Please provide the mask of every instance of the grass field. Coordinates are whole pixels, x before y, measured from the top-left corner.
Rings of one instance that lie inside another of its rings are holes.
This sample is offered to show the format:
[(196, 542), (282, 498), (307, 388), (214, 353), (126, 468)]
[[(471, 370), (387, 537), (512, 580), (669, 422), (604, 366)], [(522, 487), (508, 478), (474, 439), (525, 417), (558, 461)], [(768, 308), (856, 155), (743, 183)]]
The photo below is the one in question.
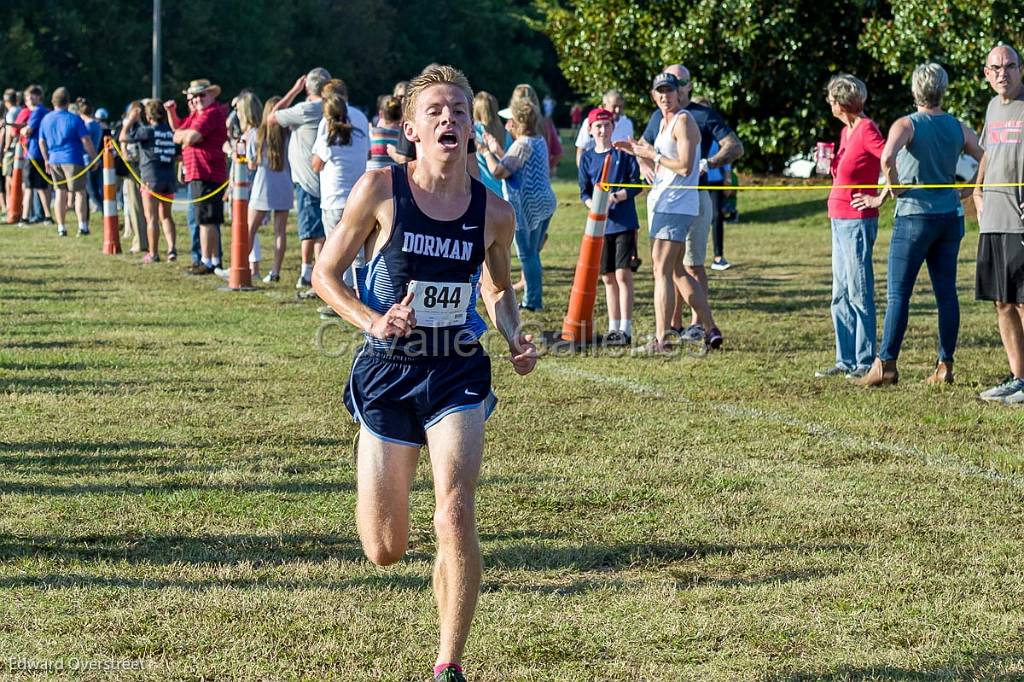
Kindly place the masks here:
[[(485, 566), (483, 592), (465, 660), (470, 681), (1024, 679), (1024, 463), (1021, 412), (982, 404), (975, 395), (1007, 373), (991, 306), (972, 301), (977, 225), (971, 225), (961, 253), (962, 324), (956, 386), (931, 390), (921, 383), (934, 361), (936, 320), (925, 275), (914, 300), (898, 388), (869, 391), (812, 376), (832, 360), (829, 235), (821, 192), (744, 195), (739, 224), (727, 226), (727, 254), (737, 267), (712, 276), (712, 301), (726, 340), (723, 351), (702, 358), (544, 357), (530, 377), (516, 378), (507, 362), (495, 360), (494, 385), (502, 403), (489, 424), (478, 512)], [(430, 587), (432, 495), (425, 456), (413, 492), (413, 535), (407, 560), (385, 570), (363, 560), (354, 527), (353, 424), (340, 401), (352, 354), (333, 351), (354, 334), (328, 326), (322, 334), (313, 303), (295, 299), (295, 228), (282, 283), (247, 295), (218, 292), (212, 279), (184, 277), (184, 263), (141, 266), (136, 256), (102, 257), (100, 237), (57, 239), (51, 229), (2, 226), (0, 232), (0, 677), (26, 679), (26, 667), (128, 661), (134, 671), (50, 671), (52, 677), (104, 679), (327, 679), (426, 680), (435, 651), (436, 623)], [(547, 311), (527, 318), (538, 328), (560, 328), (585, 215), (572, 182), (563, 180), (546, 258)], [(650, 257), (643, 253), (636, 320), (642, 332), (652, 329)], [(884, 274), (891, 219), (886, 218), (876, 246), (879, 316), (884, 310)]]

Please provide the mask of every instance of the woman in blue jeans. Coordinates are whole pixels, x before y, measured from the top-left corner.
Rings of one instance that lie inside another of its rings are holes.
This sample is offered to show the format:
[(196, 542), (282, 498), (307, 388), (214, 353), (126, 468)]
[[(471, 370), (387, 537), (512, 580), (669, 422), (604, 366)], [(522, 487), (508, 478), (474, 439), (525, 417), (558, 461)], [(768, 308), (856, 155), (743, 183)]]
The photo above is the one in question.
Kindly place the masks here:
[(503, 155), (499, 141), (488, 132), (483, 133), (486, 144), (484, 159), (492, 175), (499, 180), (507, 180), (508, 195), (516, 216), (515, 242), (526, 283), (522, 308), (532, 311), (543, 309), (543, 271), (539, 253), (557, 202), (550, 184), (547, 145), (542, 133), (540, 112), (530, 100), (524, 99), (512, 103), (511, 133), (516, 138)]
[(938, 310), (939, 335), (938, 356), (935, 371), (926, 381), (930, 384), (953, 383), (953, 361), (960, 321), (956, 282), (957, 256), (965, 228), (960, 197), (969, 195), (970, 190), (960, 193), (953, 189), (894, 189), (893, 185), (956, 184), (956, 165), (962, 150), (980, 160), (982, 153), (976, 135), (968, 126), (941, 109), (942, 101), (948, 85), (948, 76), (941, 66), (935, 63), (918, 66), (913, 73), (912, 88), (917, 111), (896, 121), (891, 128), (880, 160), (886, 177), (886, 186), (878, 196), (855, 193), (852, 205), (856, 207), (879, 207), (890, 193), (896, 197), (896, 211), (889, 255), (887, 281), (887, 307), (879, 354), (868, 373), (855, 382), (864, 387), (896, 384), (898, 380), (897, 360), (907, 326), (911, 294), (921, 265), (926, 262)]

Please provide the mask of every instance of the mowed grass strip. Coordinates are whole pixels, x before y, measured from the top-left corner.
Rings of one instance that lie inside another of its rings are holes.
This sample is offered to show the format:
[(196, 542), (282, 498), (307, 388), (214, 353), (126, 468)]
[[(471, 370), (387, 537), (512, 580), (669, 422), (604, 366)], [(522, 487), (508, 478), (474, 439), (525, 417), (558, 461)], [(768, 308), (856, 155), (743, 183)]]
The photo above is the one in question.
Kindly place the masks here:
[[(726, 226), (726, 254), (737, 267), (711, 276), (712, 303), (727, 340), (722, 353), (666, 359), (546, 355), (533, 375), (520, 379), (496, 356), (493, 382), (502, 402), (491, 421), (477, 509), (486, 573), (466, 661), (471, 680), (720, 680), (1015, 679), (1024, 675), (1024, 603), (1021, 412), (979, 403), (975, 394), (1007, 373), (991, 306), (972, 301), (977, 227), (970, 223), (960, 256), (962, 323), (956, 386), (932, 390), (921, 383), (934, 362), (936, 320), (926, 276), (918, 283), (896, 389), (869, 391), (812, 376), (834, 358), (830, 316), (830, 241), (822, 191), (743, 195), (740, 224)], [(314, 303), (295, 299), (296, 248), (290, 248), (282, 284), (246, 294), (220, 292), (211, 278), (185, 277), (183, 263), (141, 266), (136, 256), (103, 257), (100, 237), (56, 239), (52, 229), (0, 228), (0, 407), (0, 671), (18, 677), (17, 661), (140, 660), (134, 679), (340, 679), (427, 680), (436, 641), (436, 618), (430, 589), (432, 496), (426, 455), (412, 492), (413, 529), (409, 556), (396, 567), (381, 570), (364, 561), (354, 529), (353, 425), (340, 400), (357, 334), (317, 319)], [(560, 329), (586, 212), (565, 172), (545, 258), (547, 310), (525, 318), (536, 331)], [(652, 330), (650, 258), (642, 232), (636, 318), (640, 336)], [(892, 219), (884, 217), (875, 255), (879, 322), (884, 311), (884, 272)]]

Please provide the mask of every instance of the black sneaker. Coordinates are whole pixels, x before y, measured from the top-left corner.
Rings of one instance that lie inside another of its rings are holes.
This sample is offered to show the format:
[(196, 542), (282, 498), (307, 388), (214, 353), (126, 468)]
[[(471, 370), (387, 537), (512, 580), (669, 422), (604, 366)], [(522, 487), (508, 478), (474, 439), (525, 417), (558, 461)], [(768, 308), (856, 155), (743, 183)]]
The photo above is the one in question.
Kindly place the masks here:
[(723, 345), (724, 338), (720, 330), (716, 326), (712, 326), (706, 335), (705, 340), (708, 347), (714, 350), (718, 349)]
[(454, 665), (450, 665), (439, 673), (434, 676), (434, 682), (466, 682), (466, 679), (460, 669)]
[(43, 224), (50, 225), (54, 225), (56, 224), (52, 217), (47, 217), (42, 220)]
[(814, 376), (817, 378), (830, 378), (847, 375), (852, 371), (842, 367), (834, 365), (826, 369), (815, 371)]
[(91, 234), (90, 230), (88, 228), (84, 229), (79, 229), (78, 232), (78, 236), (80, 237), (87, 236)]
[(623, 332), (618, 330), (613, 330), (607, 332), (603, 338), (603, 345), (611, 347), (620, 347), (629, 346), (631, 343), (631, 337)]
[(68, 234), (65, 228), (61, 227), (58, 227), (57, 231), (57, 235), (60, 237), (66, 237)]

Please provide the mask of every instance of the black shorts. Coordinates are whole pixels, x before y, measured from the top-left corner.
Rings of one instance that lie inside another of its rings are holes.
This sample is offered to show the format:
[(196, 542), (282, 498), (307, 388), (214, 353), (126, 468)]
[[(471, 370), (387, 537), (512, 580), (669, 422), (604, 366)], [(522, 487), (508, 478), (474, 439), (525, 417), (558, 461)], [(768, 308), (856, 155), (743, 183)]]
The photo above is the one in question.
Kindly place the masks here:
[(469, 352), (453, 357), (411, 357), (403, 355), (393, 355), (364, 346), (356, 355), (344, 395), (344, 402), (355, 421), (380, 440), (416, 447), (426, 444), (426, 430), (450, 414), (484, 405), (488, 417), (497, 402), (491, 390), (491, 369), (490, 358), (479, 344), (467, 348)]
[(224, 183), (215, 183), (203, 180), (194, 180), (189, 183), (192, 200), (214, 193), (212, 195), (196, 204), (196, 219), (200, 225), (220, 225), (224, 223), (223, 188), (213, 193)]
[(629, 230), (609, 235), (605, 235), (602, 262), (602, 273), (608, 274), (620, 269), (629, 269), (631, 259), (636, 253), (636, 242), (637, 230)]
[[(24, 179), (23, 186), (32, 190), (43, 190), (49, 188), (52, 184), (47, 180), (51, 180), (50, 176), (44, 172), (45, 170), (41, 173), (31, 161), (27, 161), (26, 167), (24, 171)], [(40, 168), (42, 168), (42, 163), (38, 161)]]
[(1024, 234), (1014, 233), (981, 233), (979, 241), (976, 269), (976, 299), (1018, 304), (1024, 304)]

